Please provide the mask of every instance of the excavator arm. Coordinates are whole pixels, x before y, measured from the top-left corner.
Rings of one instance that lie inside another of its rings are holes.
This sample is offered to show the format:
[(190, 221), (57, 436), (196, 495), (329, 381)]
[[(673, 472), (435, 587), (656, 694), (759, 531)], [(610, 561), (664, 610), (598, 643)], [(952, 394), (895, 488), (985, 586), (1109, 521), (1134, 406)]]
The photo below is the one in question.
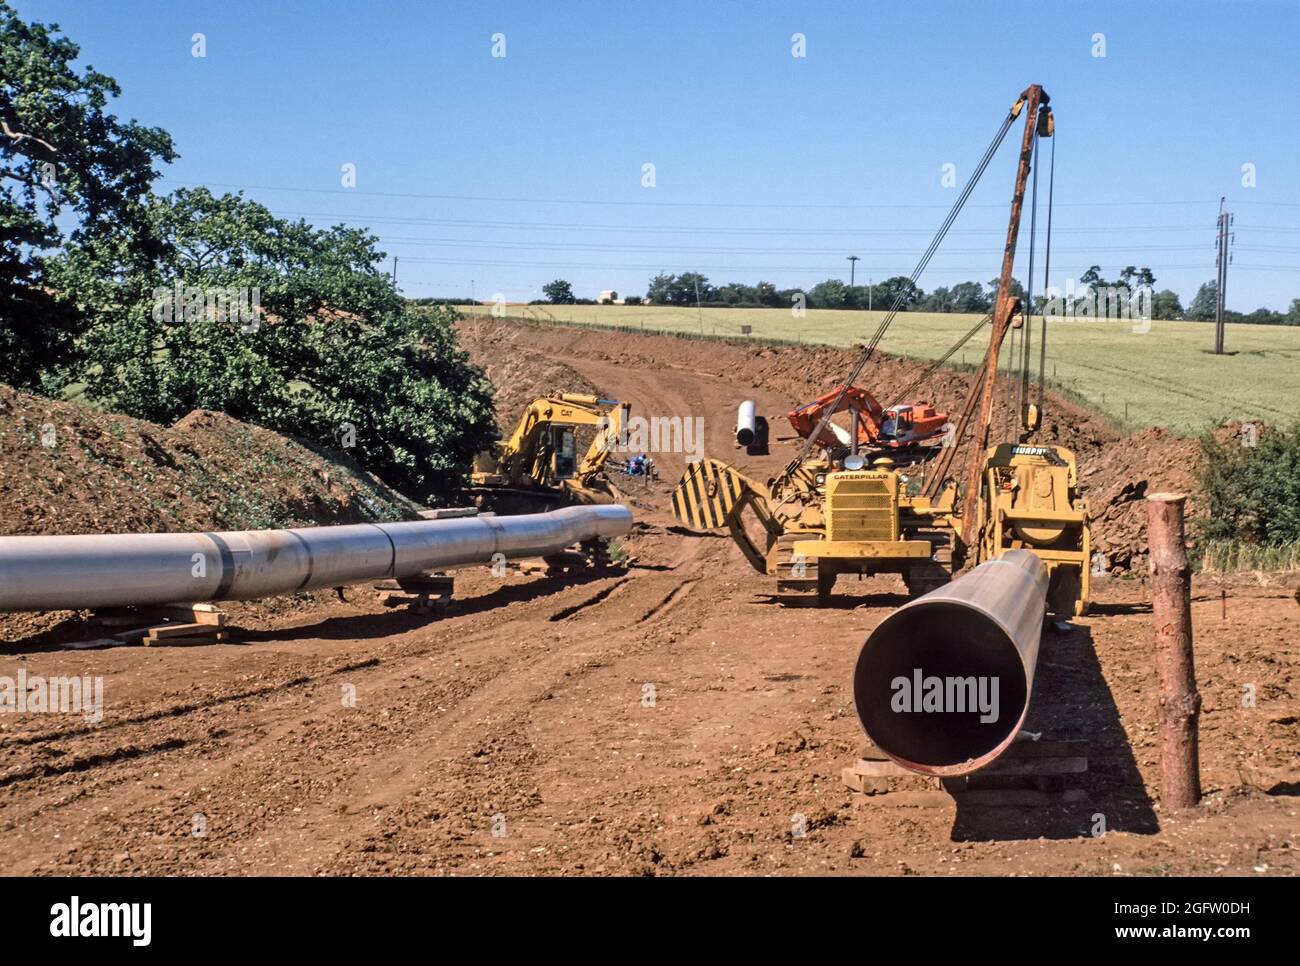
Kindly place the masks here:
[(630, 415), (630, 403), (616, 403), (610, 400), (599, 400), (600, 405), (610, 405), (600, 429), (591, 443), (578, 469), (577, 479), (583, 486), (590, 486), (602, 472), (611, 450), (623, 439)]
[(813, 401), (791, 411), (787, 417), (797, 433), (806, 439), (817, 433), (816, 444), (824, 448), (846, 447), (852, 444), (850, 435), (831, 421), (822, 419), (829, 411), (832, 415), (845, 411), (855, 414), (859, 445), (868, 446), (875, 444), (880, 436), (883, 409), (878, 401), (866, 390), (852, 385), (833, 389)]
[[(856, 426), (857, 448), (869, 450), (911, 450), (935, 445), (944, 434), (948, 415), (923, 402), (897, 404), (885, 409), (869, 391), (856, 386), (849, 385), (833, 389), (815, 400), (790, 412), (787, 417), (798, 434), (806, 439), (815, 437), (816, 444), (827, 450), (851, 447)], [(826, 417), (846, 411), (851, 414), (850, 428), (846, 430)]]

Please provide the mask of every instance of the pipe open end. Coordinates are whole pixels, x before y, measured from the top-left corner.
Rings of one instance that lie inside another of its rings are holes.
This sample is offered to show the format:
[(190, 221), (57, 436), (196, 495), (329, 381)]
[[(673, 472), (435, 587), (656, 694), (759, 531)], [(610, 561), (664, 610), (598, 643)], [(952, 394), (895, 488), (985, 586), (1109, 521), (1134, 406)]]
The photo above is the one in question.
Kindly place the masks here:
[(998, 756), (1016, 736), (1027, 710), (1029, 692), (1025, 668), (1015, 644), (997, 622), (977, 609), (952, 600), (935, 600), (900, 609), (875, 629), (860, 652), (854, 672), (854, 698), (859, 719), (868, 737), (888, 756), (914, 771), (949, 776), (969, 774)]

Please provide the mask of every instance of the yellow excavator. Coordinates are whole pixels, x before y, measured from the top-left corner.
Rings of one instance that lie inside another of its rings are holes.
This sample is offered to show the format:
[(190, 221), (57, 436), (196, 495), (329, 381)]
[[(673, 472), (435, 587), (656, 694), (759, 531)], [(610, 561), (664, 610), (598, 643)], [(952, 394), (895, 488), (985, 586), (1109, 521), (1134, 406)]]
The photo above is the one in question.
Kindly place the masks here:
[[(826, 427), (820, 423), (782, 474), (762, 485), (721, 461), (706, 458), (688, 467), (671, 498), (675, 517), (689, 529), (727, 529), (752, 567), (774, 579), (774, 597), (784, 605), (825, 604), (840, 574), (900, 573), (910, 595), (921, 595), (949, 580), (956, 569), (993, 559), (1008, 548), (1027, 548), (1043, 558), (1050, 572), (1049, 610), (1060, 619), (1082, 614), (1087, 607), (1090, 546), (1087, 507), (1080, 498), (1074, 454), (1062, 447), (1028, 444), (1041, 425), (1042, 374), (1038, 405), (1028, 403), (1028, 332), (1019, 298), (1011, 294), (1012, 267), (1028, 175), (1039, 137), (1052, 137), (1053, 122), (1046, 94), (1035, 84), (1020, 96), (937, 239), (913, 275), (919, 275), (1012, 122), (1028, 109), (994, 313), (981, 320), (926, 376), (991, 321), (990, 343), (958, 422), (951, 426), (933, 463), (896, 468), (887, 453), (859, 450), (857, 425), (849, 428), (849, 445), (811, 453)], [(999, 352), (1008, 332), (1021, 332), (1020, 355), (1025, 370), (1017, 404), (1021, 426), (1016, 441), (989, 445)], [(895, 303), (843, 386), (855, 385), (900, 304)], [(971, 455), (962, 481), (952, 473), (952, 463), (971, 426)], [(826, 408), (823, 424), (840, 408), (838, 399)]]
[[(538, 398), (526, 407), (511, 435), (477, 456), (472, 473), (471, 493), (478, 508), (504, 515), (547, 511), (569, 505), (615, 502), (620, 496), (603, 472), (611, 450), (626, 430), (631, 405), (587, 394), (559, 393)], [(579, 457), (577, 431), (587, 427), (595, 432), (584, 454)]]

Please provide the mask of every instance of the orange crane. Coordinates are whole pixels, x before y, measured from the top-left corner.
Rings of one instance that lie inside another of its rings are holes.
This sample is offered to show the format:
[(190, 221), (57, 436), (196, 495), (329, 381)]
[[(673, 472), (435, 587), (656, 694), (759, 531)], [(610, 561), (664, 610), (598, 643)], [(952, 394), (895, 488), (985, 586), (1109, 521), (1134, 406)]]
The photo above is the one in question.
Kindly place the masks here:
[[(815, 444), (830, 450), (849, 448), (886, 451), (913, 450), (938, 444), (945, 434), (949, 416), (925, 402), (898, 404), (884, 408), (867, 389), (848, 385), (836, 387), (813, 401), (791, 411), (787, 416), (794, 430), (806, 439), (816, 434)], [(845, 411), (850, 413), (850, 430), (845, 429), (826, 418)]]

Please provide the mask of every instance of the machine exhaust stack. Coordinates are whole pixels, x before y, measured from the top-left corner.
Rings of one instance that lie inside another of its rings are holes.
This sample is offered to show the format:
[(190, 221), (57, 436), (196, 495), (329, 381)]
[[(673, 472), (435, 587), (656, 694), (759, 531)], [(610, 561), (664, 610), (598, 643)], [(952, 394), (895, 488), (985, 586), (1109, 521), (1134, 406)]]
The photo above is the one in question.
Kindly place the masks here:
[(425, 571), (488, 563), (499, 553), (506, 559), (551, 554), (579, 542), (622, 535), (632, 527), (632, 512), (623, 505), (574, 506), (547, 513), (502, 517), (488, 515), (406, 522), (233, 532), (0, 537), (0, 611), (76, 609), (259, 598), (314, 588), (339, 586), (377, 579), (412, 577)]
[(854, 699), (859, 720), (867, 736), (891, 759), (914, 772), (945, 777), (968, 775), (997, 759), (1015, 739), (1027, 714), (1046, 607), (1048, 572), (1042, 560), (1030, 550), (1012, 550), (894, 611), (871, 633), (859, 654), (854, 671)]

